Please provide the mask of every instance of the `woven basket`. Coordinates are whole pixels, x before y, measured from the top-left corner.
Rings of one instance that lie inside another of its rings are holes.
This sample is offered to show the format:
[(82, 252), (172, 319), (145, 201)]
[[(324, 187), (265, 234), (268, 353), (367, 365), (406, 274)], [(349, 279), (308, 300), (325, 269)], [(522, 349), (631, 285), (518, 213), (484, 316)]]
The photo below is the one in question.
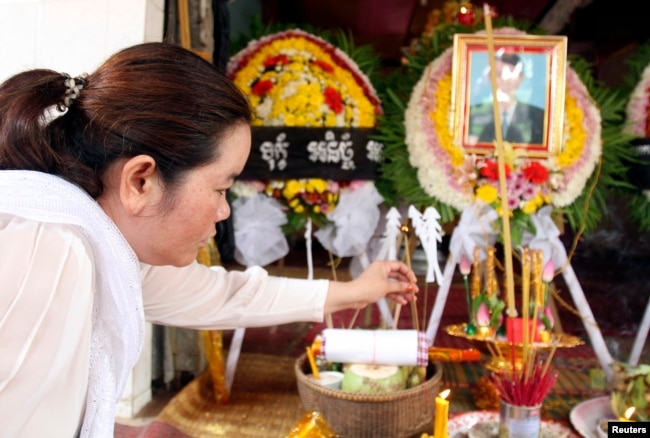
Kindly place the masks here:
[(417, 436), (424, 432), (431, 432), (433, 427), (434, 399), (440, 391), (442, 372), (441, 364), (429, 362), (427, 369), (427, 380), (416, 387), (388, 394), (360, 394), (324, 387), (316, 383), (307, 375), (311, 373), (305, 353), (295, 361), (295, 369), (298, 390), (302, 403), (307, 410), (316, 410), (322, 413), (323, 417), (333, 430), (342, 438), (405, 438)]

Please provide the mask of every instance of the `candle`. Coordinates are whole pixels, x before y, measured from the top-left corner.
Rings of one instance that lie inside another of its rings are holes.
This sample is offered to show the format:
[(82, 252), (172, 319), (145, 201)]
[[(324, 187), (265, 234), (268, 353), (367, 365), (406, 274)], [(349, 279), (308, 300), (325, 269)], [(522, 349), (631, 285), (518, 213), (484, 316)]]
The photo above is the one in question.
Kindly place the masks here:
[(449, 396), (450, 390), (448, 389), (443, 391), (436, 397), (435, 402), (434, 436), (434, 438), (447, 438), (448, 434), (448, 417), (449, 401), (445, 399)]
[(316, 364), (314, 355), (312, 349), (308, 346), (306, 349), (308, 358), (312, 372), (314, 378), (319, 379), (320, 377), (318, 369)]
[(620, 416), (619, 421), (627, 422), (631, 422), (630, 418), (631, 418), (635, 411), (635, 407), (630, 407), (625, 410), (623, 417), (621, 417)]

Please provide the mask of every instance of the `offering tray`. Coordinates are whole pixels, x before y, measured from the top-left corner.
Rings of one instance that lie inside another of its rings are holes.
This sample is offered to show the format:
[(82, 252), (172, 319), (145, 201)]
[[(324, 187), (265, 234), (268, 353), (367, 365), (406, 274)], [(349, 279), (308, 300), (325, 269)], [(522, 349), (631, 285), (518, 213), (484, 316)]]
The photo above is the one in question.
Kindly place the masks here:
[[(484, 335), (479, 333), (471, 335), (466, 333), (466, 323), (461, 324), (453, 324), (445, 327), (445, 331), (450, 335), (467, 339), (475, 348), (484, 353), (490, 355), (491, 359), (485, 366), (488, 370), (495, 371), (499, 371), (512, 368), (513, 359), (514, 357), (515, 367), (518, 368), (522, 365), (522, 353), (523, 347), (522, 343), (518, 343), (514, 344), (504, 340), (496, 340), (493, 335)], [(529, 344), (538, 350), (549, 350), (554, 346), (557, 348), (572, 348), (584, 344), (584, 341), (577, 337), (563, 333), (554, 333), (554, 342), (536, 342)]]
[[(448, 430), (450, 438), (497, 438), (499, 435), (499, 415), (497, 412), (485, 411), (477, 411), (459, 414), (449, 419)], [(540, 434), (540, 438), (574, 438), (579, 437), (571, 429), (557, 422), (542, 420)]]
[(570, 412), (570, 422), (583, 438), (599, 438), (598, 430), (600, 422), (604, 419), (616, 419), (611, 407), (610, 396), (602, 396), (584, 401), (576, 405)]

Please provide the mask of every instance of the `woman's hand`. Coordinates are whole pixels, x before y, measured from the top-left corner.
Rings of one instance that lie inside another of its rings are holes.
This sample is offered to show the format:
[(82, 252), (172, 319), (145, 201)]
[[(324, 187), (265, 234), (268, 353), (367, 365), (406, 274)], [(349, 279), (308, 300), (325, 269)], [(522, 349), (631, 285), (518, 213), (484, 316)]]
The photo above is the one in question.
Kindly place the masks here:
[(411, 269), (403, 263), (398, 261), (376, 261), (369, 265), (360, 276), (350, 282), (330, 282), (327, 298), (325, 304), (325, 313), (331, 313), (349, 308), (362, 308), (384, 297), (388, 297), (398, 303), (403, 305), (415, 299), (415, 295), (418, 291), (417, 278)]

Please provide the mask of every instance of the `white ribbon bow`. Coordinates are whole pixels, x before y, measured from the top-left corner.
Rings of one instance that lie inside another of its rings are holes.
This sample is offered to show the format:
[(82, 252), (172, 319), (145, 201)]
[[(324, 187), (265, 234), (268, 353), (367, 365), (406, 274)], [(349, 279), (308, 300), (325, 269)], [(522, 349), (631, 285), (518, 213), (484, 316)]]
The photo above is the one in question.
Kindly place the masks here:
[(565, 260), (564, 255), (566, 251), (559, 237), (561, 233), (557, 227), (551, 216), (553, 209), (550, 205), (540, 209), (531, 216), (531, 220), (536, 230), (534, 237), (529, 231), (524, 232), (522, 239), (522, 246), (528, 246), (530, 249), (541, 250), (543, 255), (544, 265), (552, 259), (554, 266), (562, 266)]
[(498, 236), (493, 226), (494, 222), (498, 217), (498, 213), (494, 209), (488, 205), (475, 204), (467, 207), (463, 210), (460, 220), (453, 232), (450, 241), (450, 252), (453, 256), (455, 260), (459, 260), (463, 254), (470, 260), (473, 260), (474, 247), (479, 247), (481, 251), (479, 253), (479, 260), (484, 260), (487, 256), (486, 248), (494, 245)]
[(232, 203), (235, 241), (235, 258), (237, 262), (245, 266), (251, 266), (256, 265), (265, 266), (285, 256), (289, 251), (288, 243), (281, 227), (288, 222), (279, 202), (263, 194), (259, 193), (251, 197), (237, 199)]
[(379, 205), (383, 200), (373, 184), (366, 185), (353, 191), (343, 191), (336, 207), (327, 217), (331, 223), (315, 232), (314, 235), (325, 248), (339, 257), (349, 257), (356, 256), (365, 252), (379, 222), (380, 216)]

